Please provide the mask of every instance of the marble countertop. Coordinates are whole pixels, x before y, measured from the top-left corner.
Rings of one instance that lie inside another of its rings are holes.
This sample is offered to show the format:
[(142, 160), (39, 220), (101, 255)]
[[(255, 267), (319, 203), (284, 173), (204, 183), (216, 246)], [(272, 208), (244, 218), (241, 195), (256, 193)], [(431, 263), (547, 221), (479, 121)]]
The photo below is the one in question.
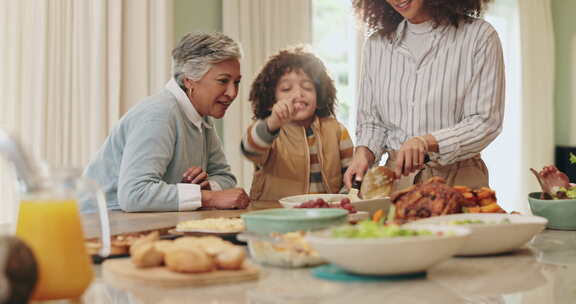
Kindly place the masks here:
[(174, 288), (170, 289), (139, 286), (132, 286), (128, 283), (112, 286), (103, 280), (99, 273), (100, 267), (96, 266), (97, 278), (85, 295), (85, 303), (239, 303), (425, 303), (523, 303), (527, 304), (556, 303), (576, 303), (576, 232), (546, 230), (534, 238), (525, 248), (510, 254), (482, 257), (453, 258), (432, 268), (425, 276), (409, 279), (392, 279), (374, 282), (345, 282), (324, 280), (313, 277), (309, 269), (286, 269), (271, 267), (262, 267), (262, 276), (258, 281), (193, 288)]

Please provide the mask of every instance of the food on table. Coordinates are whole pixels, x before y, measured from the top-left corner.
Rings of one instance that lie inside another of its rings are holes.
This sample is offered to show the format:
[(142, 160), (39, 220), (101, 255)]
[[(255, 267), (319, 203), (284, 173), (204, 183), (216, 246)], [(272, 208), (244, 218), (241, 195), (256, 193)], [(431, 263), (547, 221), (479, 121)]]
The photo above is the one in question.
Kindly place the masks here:
[(542, 189), (542, 194), (541, 199), (576, 199), (576, 185), (570, 183), (568, 176), (564, 173), (558, 170), (553, 164), (545, 167), (539, 172), (532, 168), (530, 169), (537, 179)]
[(208, 255), (205, 251), (197, 247), (186, 247), (177, 246), (166, 253), (165, 260), (166, 267), (170, 270), (175, 272), (192, 273), (196, 273), (209, 272), (215, 269), (216, 264), (212, 256)]
[(395, 192), (391, 195), (391, 199), (393, 206), (390, 210), (389, 220), (399, 224), (418, 219), (434, 216), (461, 213), (506, 213), (497, 203), (495, 193), (492, 189), (484, 187), (475, 190), (462, 186), (449, 187), (443, 178), (439, 177), (433, 177), (422, 184), (414, 185), (403, 190)]
[(223, 232), (221, 233), (230, 232), (240, 232), (244, 230), (244, 224), (242, 219), (238, 218), (206, 218), (208, 219), (195, 220), (191, 220), (179, 223), (176, 228), (177, 231), (200, 231)]
[(173, 241), (165, 240), (158, 240), (157, 236), (150, 235), (137, 241), (131, 248), (131, 259), (135, 266), (142, 268), (149, 267), (156, 267), (164, 265), (171, 271), (187, 273), (197, 273), (208, 272), (216, 270), (236, 270), (241, 269), (245, 260), (246, 256), (244, 249), (231, 243), (216, 237), (211, 236), (205, 237), (185, 237), (179, 238)]
[(261, 240), (249, 240), (248, 244), (251, 255), (253, 259), (260, 263), (269, 265), (294, 268), (299, 267), (315, 266), (326, 263), (308, 243), (304, 238), (306, 232), (300, 231), (296, 232), (289, 232), (284, 234), (272, 233), (271, 235), (277, 242), (272, 242)]
[(339, 202), (335, 203), (329, 203), (325, 201), (325, 200), (321, 198), (316, 199), (307, 201), (296, 206), (293, 208), (341, 208), (347, 210), (349, 214), (357, 213), (357, 211), (351, 202), (350, 198), (342, 198)]
[(357, 225), (346, 225), (331, 229), (331, 236), (337, 238), (369, 239), (370, 238), (388, 238), (401, 237), (422, 236), (435, 235), (435, 233), (425, 229), (402, 228), (402, 227), (394, 224), (390, 225), (383, 225), (382, 223), (369, 220), (359, 222)]
[(360, 190), (361, 195), (363, 199), (374, 199), (388, 197), (392, 191), (396, 177), (395, 173), (391, 170), (383, 166), (375, 166), (368, 170), (363, 178)]
[(155, 249), (163, 253), (165, 253), (169, 250), (173, 248), (174, 244), (175, 243), (171, 240), (159, 240), (154, 242)]
[(497, 203), (495, 191), (491, 189), (486, 187), (482, 187), (478, 189), (473, 190), (468, 187), (464, 186), (454, 186), (454, 189), (460, 192), (464, 198), (464, 199), (461, 203), (463, 213), (506, 213)]
[(372, 218), (372, 221), (375, 222), (379, 222), (383, 220), (385, 215), (384, 214), (384, 210), (380, 209), (379, 210), (375, 212)]
[(133, 264), (140, 268), (161, 266), (164, 262), (165, 252), (158, 250), (153, 241), (149, 241), (147, 242), (137, 244), (139, 245), (134, 245), (130, 248), (130, 252)]
[(217, 253), (215, 259), (216, 265), (219, 269), (230, 270), (234, 270), (241, 269), (243, 263), (246, 256), (246, 252), (243, 247), (237, 246), (232, 246), (234, 247), (229, 247)]
[(149, 234), (139, 238), (132, 244), (129, 250), (132, 258), (132, 262), (138, 267), (153, 267), (162, 265), (164, 257), (164, 252), (159, 250), (155, 245), (155, 241), (159, 240), (159, 232), (153, 232)]
[(461, 193), (453, 188), (446, 184), (445, 180), (439, 177), (434, 177), (421, 184), (411, 186), (403, 190), (395, 192), (391, 196), (391, 200), (395, 207), (395, 215), (394, 220), (398, 223), (402, 223), (420, 218), (457, 213), (460, 213), (462, 209), (460, 203), (465, 200)]
[(512, 222), (507, 218), (505, 218), (499, 221), (487, 221), (475, 219), (474, 219), (454, 220), (447, 223), (447, 224), (454, 225), (465, 225), (484, 224), (508, 224)]
[[(155, 231), (159, 234), (163, 234), (167, 232), (168, 229), (159, 229), (161, 230), (146, 231), (140, 232), (128, 233), (117, 235), (111, 237), (111, 255), (127, 255), (131, 246), (139, 239), (146, 236), (151, 233)], [(97, 255), (101, 247), (101, 243), (99, 239), (90, 239), (85, 242), (86, 247), (89, 254), (93, 255)]]
[(224, 250), (228, 247), (230, 243), (220, 238), (212, 236), (205, 237), (200, 237), (202, 238), (194, 237), (188, 237), (176, 239), (174, 242), (175, 245), (183, 247), (197, 247), (201, 249), (207, 253), (213, 256)]

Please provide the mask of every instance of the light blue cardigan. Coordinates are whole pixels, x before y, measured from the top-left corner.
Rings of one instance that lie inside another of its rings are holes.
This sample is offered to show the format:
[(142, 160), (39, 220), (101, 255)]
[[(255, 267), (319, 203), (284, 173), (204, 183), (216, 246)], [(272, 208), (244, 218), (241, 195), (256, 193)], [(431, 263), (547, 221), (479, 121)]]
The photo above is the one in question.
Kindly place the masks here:
[[(103, 188), (107, 201), (108, 209), (121, 209), (128, 212), (149, 211), (177, 211), (179, 203), (177, 184), (181, 181), (183, 173), (191, 166), (201, 166), (209, 176), (209, 180), (218, 183), (223, 190), (236, 186), (236, 181), (225, 158), (220, 140), (210, 118), (205, 117), (201, 132), (188, 118), (180, 107), (176, 98), (169, 90), (164, 89), (157, 94), (147, 98), (129, 110), (115, 126), (103, 145), (86, 169), (83, 174), (95, 181)], [(94, 206), (87, 201), (82, 202), (82, 212), (94, 211)]]

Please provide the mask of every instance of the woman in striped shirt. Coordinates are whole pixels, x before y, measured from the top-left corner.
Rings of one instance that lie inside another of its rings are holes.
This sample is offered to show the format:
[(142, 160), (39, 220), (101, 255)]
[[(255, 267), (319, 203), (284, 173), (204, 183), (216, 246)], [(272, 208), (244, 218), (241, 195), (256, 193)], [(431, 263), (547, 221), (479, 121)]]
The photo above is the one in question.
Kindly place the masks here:
[(321, 60), (311, 53), (299, 48), (281, 51), (270, 59), (264, 66), (252, 85), (249, 99), (252, 103), (255, 121), (247, 130), (241, 142), (241, 149), (244, 155), (254, 163), (255, 169), (250, 195), (253, 200), (276, 200), (286, 196), (309, 193), (337, 193), (345, 189), (343, 182), (343, 175), (352, 159), (353, 145), (346, 128), (333, 117), (336, 98), (336, 89)]
[[(442, 176), (450, 184), (465, 185), (474, 188), (488, 185), (488, 171), (479, 153), (501, 133), (504, 108), (504, 92), (505, 86), (503, 58), (500, 41), (494, 28), (479, 17), (486, 6), (487, 0), (353, 0), (353, 4), (359, 17), (372, 32), (364, 47), (357, 125), (357, 146), (352, 164), (345, 175), (345, 182), (349, 188), (353, 178), (361, 180), (368, 167), (378, 161), (386, 151), (389, 157), (386, 165), (395, 171), (398, 177), (397, 190), (434, 176)], [(424, 163), (425, 155), (429, 155), (431, 162)]]

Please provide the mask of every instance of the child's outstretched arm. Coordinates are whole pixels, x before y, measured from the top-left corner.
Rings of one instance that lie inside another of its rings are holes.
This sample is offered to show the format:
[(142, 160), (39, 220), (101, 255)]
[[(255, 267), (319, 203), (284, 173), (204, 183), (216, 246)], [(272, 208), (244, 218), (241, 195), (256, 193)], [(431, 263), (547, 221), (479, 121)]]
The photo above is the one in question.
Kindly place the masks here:
[(258, 166), (262, 166), (268, 158), (270, 149), (273, 143), (274, 139), (278, 136), (280, 128), (285, 124), (291, 122), (297, 110), (299, 110), (299, 106), (295, 106), (294, 103), (298, 96), (297, 94), (293, 94), (276, 102), (272, 108), (270, 116), (263, 120), (258, 120), (251, 125), (247, 130), (241, 142), (241, 150), (244, 155)]
[(244, 155), (258, 166), (262, 166), (267, 161), (272, 143), (279, 134), (279, 130), (272, 132), (269, 131), (265, 120), (258, 120), (249, 126), (244, 135), (241, 142), (241, 150)]

